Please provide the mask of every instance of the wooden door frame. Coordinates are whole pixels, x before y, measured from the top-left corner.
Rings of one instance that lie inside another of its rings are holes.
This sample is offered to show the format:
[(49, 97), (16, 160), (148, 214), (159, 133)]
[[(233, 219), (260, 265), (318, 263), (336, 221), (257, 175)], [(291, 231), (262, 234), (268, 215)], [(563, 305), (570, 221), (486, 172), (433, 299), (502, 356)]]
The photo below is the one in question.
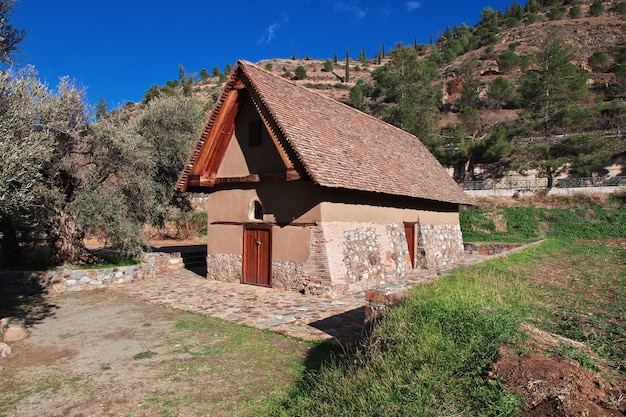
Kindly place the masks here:
[[(416, 242), (416, 227), (419, 222), (403, 222), (406, 240), (407, 240), (407, 244), (409, 255), (411, 267), (415, 269), (415, 260), (417, 243)], [(412, 230), (411, 235), (412, 241), (410, 245), (409, 242), (408, 236), (406, 236), (406, 231), (409, 226)]]
[[(272, 287), (272, 225), (261, 223), (247, 223), (243, 225), (243, 234), (242, 239), (243, 243), (242, 252), (242, 270), (241, 283), (243, 284), (267, 287)], [(264, 230), (268, 232), (268, 236), (267, 263), (267, 284), (245, 282), (246, 274), (248, 272), (246, 268), (246, 257), (247, 253), (246, 248), (246, 233), (250, 230)]]

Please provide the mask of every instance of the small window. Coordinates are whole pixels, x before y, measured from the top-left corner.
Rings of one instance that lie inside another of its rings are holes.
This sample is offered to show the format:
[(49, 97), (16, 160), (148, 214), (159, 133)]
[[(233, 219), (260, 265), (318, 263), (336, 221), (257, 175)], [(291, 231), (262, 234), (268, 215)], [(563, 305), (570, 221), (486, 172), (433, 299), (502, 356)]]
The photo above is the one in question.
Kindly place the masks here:
[(264, 214), (263, 209), (261, 203), (257, 200), (256, 200), (251, 203), (249, 217), (252, 220), (258, 220), (262, 221), (264, 218)]
[(256, 120), (249, 123), (249, 147), (262, 146), (262, 123), (260, 120)]

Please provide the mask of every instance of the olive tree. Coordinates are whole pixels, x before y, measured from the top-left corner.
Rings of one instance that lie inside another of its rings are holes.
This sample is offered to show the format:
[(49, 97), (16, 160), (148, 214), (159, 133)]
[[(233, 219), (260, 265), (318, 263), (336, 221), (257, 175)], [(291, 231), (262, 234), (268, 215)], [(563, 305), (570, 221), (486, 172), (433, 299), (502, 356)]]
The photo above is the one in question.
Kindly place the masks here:
[(14, 55), (18, 50), (18, 44), (22, 42), (26, 34), (25, 30), (18, 29), (9, 22), (9, 17), (14, 6), (15, 2), (11, 0), (0, 0), (0, 63), (4, 64), (11, 62)]
[(38, 216), (43, 205), (42, 170), (52, 155), (51, 141), (48, 132), (34, 125), (33, 121), (39, 119), (40, 108), (33, 103), (41, 104), (48, 95), (46, 87), (36, 80), (32, 67), (18, 73), (4, 72), (0, 74), (0, 157), (2, 161), (0, 168), (0, 244), (3, 256), (0, 260), (0, 264), (13, 264), (21, 262), (21, 255), (17, 237), (18, 232), (27, 232), (28, 226), (39, 222)]
[(192, 98), (179, 95), (154, 99), (136, 116), (127, 121), (115, 114), (90, 126), (87, 138), (91, 166), (77, 205), (83, 215), (81, 221), (90, 233), (106, 239), (107, 243), (120, 249), (124, 255), (135, 256), (141, 252), (146, 240), (143, 230), (146, 224), (162, 227), (168, 219), (172, 210), (184, 211), (191, 208), (185, 198), (174, 190), (174, 184), (203, 122), (202, 106)]
[(173, 186), (202, 123), (202, 107), (192, 99), (181, 95), (154, 98), (138, 112), (127, 114), (121, 109), (107, 113), (92, 124), (88, 106), (84, 99), (84, 91), (77, 88), (67, 79), (63, 79), (54, 91), (38, 80), (32, 69), (15, 74), (7, 73), (0, 76), (0, 154), (4, 157), (0, 175), (0, 223), (4, 258), (19, 261), (19, 247), (17, 240), (31, 234), (47, 238), (51, 251), (51, 264), (74, 264), (91, 263), (97, 260), (84, 245), (85, 232), (106, 238), (108, 242), (119, 247), (126, 255), (136, 255), (141, 251), (143, 226), (147, 223), (162, 225), (167, 218), (169, 207), (180, 204), (184, 199), (175, 197)]

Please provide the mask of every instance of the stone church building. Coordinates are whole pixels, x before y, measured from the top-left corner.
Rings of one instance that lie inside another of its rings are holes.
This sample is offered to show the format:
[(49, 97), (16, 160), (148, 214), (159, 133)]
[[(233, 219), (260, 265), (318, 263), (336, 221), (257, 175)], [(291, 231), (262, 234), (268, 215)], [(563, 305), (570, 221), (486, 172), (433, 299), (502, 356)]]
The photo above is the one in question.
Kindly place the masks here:
[(238, 60), (179, 178), (177, 189), (183, 192), (207, 192), (208, 233), (207, 278), (298, 291), (332, 298), (399, 279), (413, 268), (436, 269), (463, 256), (463, 244), (459, 221), (459, 205), (471, 203), (463, 191), (415, 136), (366, 114), (245, 61)]

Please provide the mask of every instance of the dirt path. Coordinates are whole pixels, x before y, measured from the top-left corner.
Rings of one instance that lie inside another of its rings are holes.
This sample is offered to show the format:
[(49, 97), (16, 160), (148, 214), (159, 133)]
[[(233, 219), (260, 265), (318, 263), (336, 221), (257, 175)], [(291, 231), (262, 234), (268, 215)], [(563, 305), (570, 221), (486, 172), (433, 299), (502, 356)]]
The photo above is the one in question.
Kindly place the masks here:
[[(174, 309), (102, 291), (90, 291), (45, 297), (46, 315), (29, 328), (30, 337), (12, 344), (13, 353), (10, 358), (0, 360), (0, 416), (79, 416), (230, 415), (244, 403), (239, 390), (244, 386), (237, 375), (237, 368), (224, 372), (234, 353), (240, 357), (239, 362), (251, 367), (239, 336), (233, 348), (233, 325), (214, 319), (189, 326), (197, 317)], [(274, 337), (268, 345), (284, 345), (288, 361), (301, 362), (308, 345), (276, 335), (257, 336), (262, 332), (251, 328), (252, 338)], [(284, 361), (276, 361), (274, 370), (254, 368), (261, 375), (247, 382), (263, 384), (263, 373), (274, 374), (285, 366)], [(274, 382), (280, 387), (291, 382), (292, 373), (283, 371), (281, 376), (265, 384), (265, 389), (273, 389)], [(249, 398), (264, 394), (260, 388), (244, 394)], [(197, 372), (198, 367), (207, 367), (205, 373)], [(220, 379), (212, 378), (214, 374), (221, 374)], [(215, 412), (210, 415), (206, 408), (210, 408)]]
[[(9, 360), (3, 361), (2, 381), (0, 387), (4, 400), (26, 396), (15, 408), (6, 409), (13, 416), (57, 415), (62, 416), (88, 414), (117, 410), (123, 413), (130, 413), (150, 392), (154, 392), (156, 380), (164, 362), (182, 358), (164, 342), (180, 313), (154, 305), (129, 299), (125, 299), (102, 292), (87, 292), (53, 297), (49, 300), (55, 310), (54, 315), (31, 327), (29, 338), (12, 346), (15, 353)], [(134, 360), (133, 356), (148, 351), (157, 352), (154, 360)]]

